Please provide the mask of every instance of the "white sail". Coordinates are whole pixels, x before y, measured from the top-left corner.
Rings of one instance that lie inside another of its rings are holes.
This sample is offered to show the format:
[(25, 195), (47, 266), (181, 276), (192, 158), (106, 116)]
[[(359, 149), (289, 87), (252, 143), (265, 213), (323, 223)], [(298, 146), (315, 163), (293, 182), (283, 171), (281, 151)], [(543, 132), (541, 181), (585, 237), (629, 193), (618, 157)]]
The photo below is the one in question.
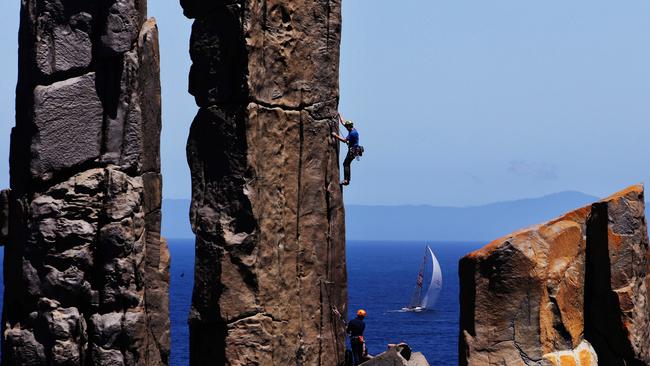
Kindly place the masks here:
[(431, 281), (427, 290), (426, 294), (422, 300), (420, 307), (424, 309), (432, 309), (436, 302), (440, 291), (442, 287), (442, 275), (441, 268), (436, 257), (433, 252), (428, 245), (427, 248), (431, 257), (432, 265), (432, 274)]

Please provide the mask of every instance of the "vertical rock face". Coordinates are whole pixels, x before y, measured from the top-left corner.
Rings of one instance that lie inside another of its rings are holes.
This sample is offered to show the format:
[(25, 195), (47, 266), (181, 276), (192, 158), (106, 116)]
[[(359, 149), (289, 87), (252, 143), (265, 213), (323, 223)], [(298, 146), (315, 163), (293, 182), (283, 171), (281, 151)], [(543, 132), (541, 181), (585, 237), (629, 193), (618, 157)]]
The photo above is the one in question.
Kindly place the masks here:
[(337, 128), (338, 68), (340, 33), (340, 2), (324, 0), (219, 1), (181, 0), (186, 15), (194, 19), (190, 49), (192, 60), (189, 88), (200, 108), (191, 128), (187, 149), (193, 184), (191, 219), (196, 236), (195, 284), (190, 322), (192, 365), (336, 365), (344, 362), (344, 318), (347, 299), (342, 195), (338, 183), (338, 150), (330, 135)]
[(146, 21), (146, 0), (73, 1), (47, 0), (24, 0), (21, 11), (19, 79), (17, 89), (17, 119), (11, 142), (11, 190), (0, 195), (0, 237), (5, 245), (4, 269), (5, 289), (2, 330), (2, 365), (165, 365), (169, 354), (168, 280), (169, 257), (165, 242), (160, 236), (161, 183), (159, 153), (160, 115), (160, 94), (157, 28), (153, 20)]
[(644, 211), (643, 187), (633, 186), (606, 199), (569, 213), (555, 220), (520, 231), (494, 241), (487, 246), (464, 257), (460, 262), (461, 304), (460, 365), (514, 364), (541, 365), (650, 365), (650, 291), (648, 235)]

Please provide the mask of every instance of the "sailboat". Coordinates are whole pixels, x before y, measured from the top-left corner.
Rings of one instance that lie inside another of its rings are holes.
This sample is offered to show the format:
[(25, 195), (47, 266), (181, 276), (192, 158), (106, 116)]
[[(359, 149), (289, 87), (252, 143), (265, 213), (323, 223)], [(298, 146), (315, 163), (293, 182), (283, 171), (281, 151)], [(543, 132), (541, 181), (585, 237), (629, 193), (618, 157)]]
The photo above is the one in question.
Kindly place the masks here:
[[(427, 310), (431, 310), (435, 304), (442, 286), (442, 274), (440, 265), (431, 248), (427, 245), (425, 249), (424, 257), (419, 269), (416, 284), (409, 305), (402, 310), (407, 311), (413, 311), (417, 312)], [(425, 291), (424, 284), (424, 274), (430, 272), (426, 265), (430, 262), (431, 270), (430, 268), (431, 278)]]

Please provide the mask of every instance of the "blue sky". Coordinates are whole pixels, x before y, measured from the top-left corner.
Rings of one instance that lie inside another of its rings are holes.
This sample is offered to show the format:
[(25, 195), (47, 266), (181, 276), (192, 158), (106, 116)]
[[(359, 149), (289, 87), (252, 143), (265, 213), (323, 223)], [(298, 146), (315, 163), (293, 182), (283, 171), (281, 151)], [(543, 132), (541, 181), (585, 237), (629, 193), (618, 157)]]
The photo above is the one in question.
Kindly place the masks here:
[[(460, 206), (535, 196), (571, 189), (602, 196), (633, 183), (650, 181), (650, 19), (650, 3), (646, 0), (609, 1), (599, 0), (548, 1), (408, 0), (399, 2), (379, 0), (345, 0), (341, 69), (341, 110), (346, 118), (354, 119), (367, 152), (361, 161), (353, 163), (353, 184), (345, 189), (347, 203), (378, 204), (417, 203)], [(163, 101), (163, 132), (162, 151), (165, 198), (189, 198), (190, 184), (184, 149), (189, 126), (197, 108), (186, 91), (189, 66), (188, 43), (191, 22), (184, 18), (176, 0), (149, 0), (149, 13), (158, 19), (161, 34)], [(0, 4), (0, 42), (2, 78), (0, 85), (0, 186), (8, 186), (8, 141), (13, 119), (19, 1), (13, 0)]]

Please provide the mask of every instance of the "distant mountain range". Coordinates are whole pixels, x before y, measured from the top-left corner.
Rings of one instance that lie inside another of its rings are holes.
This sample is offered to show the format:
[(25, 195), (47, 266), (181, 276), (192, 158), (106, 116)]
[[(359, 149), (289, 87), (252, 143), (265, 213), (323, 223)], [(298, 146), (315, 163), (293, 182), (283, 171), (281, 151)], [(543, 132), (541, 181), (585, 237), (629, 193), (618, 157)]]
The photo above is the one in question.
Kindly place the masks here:
[[(546, 221), (573, 209), (583, 206), (599, 199), (579, 192), (567, 191), (536, 198), (516, 200), (469, 207), (442, 207), (422, 205), (375, 206), (357, 205), (346, 205), (346, 219), (347, 223), (346, 234), (348, 240), (374, 240), (405, 241), (412, 240), (423, 241), (427, 240), (438, 241), (489, 241), (521, 228)], [(189, 200), (179, 199), (163, 200), (163, 235), (168, 238), (193, 238), (189, 223)]]
[(346, 207), (346, 218), (347, 224), (346, 237), (350, 240), (409, 240), (458, 241), (491, 241), (518, 229), (547, 221), (566, 212), (598, 200), (598, 198), (578, 192), (568, 191), (536, 198), (516, 200), (469, 207), (439, 207), (423, 205), (411, 206), (365, 206), (351, 205)]

